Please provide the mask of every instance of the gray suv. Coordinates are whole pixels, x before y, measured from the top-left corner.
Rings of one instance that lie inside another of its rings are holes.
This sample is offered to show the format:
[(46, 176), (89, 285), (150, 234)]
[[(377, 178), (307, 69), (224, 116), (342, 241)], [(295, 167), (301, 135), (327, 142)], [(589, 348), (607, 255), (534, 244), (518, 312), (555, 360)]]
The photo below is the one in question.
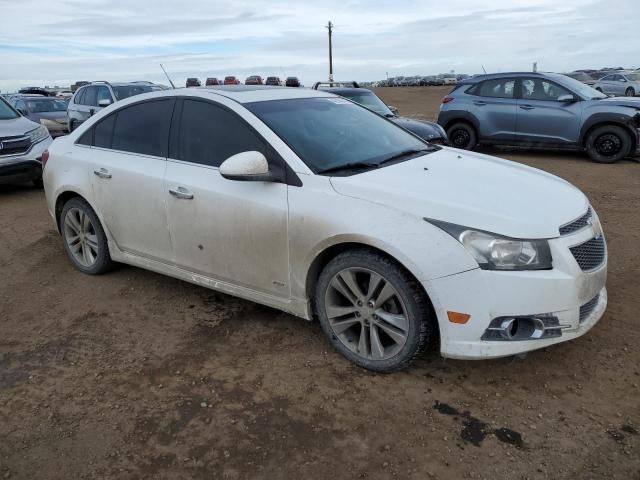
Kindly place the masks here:
[(611, 163), (640, 151), (640, 99), (626, 98), (611, 98), (578, 81), (561, 74), (527, 72), (481, 75), (461, 81), (442, 101), (438, 122), (447, 132), (451, 146), (470, 150), (479, 144), (486, 144), (578, 150), (586, 151), (595, 162)]
[(87, 85), (83, 86), (77, 90), (69, 102), (67, 113), (68, 113), (69, 131), (71, 132), (83, 122), (100, 110), (108, 106), (117, 101), (139, 94), (165, 89), (166, 87), (149, 82), (140, 81), (121, 83), (111, 83), (104, 81), (94, 81)]

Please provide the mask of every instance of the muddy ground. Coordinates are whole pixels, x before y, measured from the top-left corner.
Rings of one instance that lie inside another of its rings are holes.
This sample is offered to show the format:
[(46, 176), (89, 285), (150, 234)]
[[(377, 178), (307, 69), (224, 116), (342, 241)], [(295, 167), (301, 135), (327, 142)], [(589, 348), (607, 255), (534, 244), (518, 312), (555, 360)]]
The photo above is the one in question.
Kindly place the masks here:
[[(428, 353), (406, 372), (378, 376), (352, 366), (329, 348), (318, 326), (260, 306), (136, 268), (123, 267), (105, 276), (84, 276), (71, 267), (45, 208), (43, 191), (26, 187), (0, 187), (0, 479), (323, 479), (384, 478), (429, 479), (485, 478), (490, 479), (640, 479), (640, 286), (640, 213), (640, 164), (629, 160), (615, 165), (596, 165), (581, 154), (487, 151), (558, 174), (585, 190), (602, 218), (610, 247), (609, 307), (602, 321), (585, 337), (519, 358), (474, 362), (446, 361)], [(379, 89), (378, 94), (405, 114), (434, 119), (445, 88)]]

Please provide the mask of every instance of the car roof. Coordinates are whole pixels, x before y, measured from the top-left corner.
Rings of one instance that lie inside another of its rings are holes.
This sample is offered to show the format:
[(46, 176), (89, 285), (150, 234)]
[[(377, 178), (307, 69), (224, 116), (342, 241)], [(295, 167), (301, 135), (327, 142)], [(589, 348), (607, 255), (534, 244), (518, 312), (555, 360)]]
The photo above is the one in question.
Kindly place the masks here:
[(366, 88), (346, 87), (327, 87), (325, 88), (318, 88), (317, 92), (318, 91), (324, 91), (340, 95), (344, 93), (352, 92), (356, 91), (357, 92), (364, 92), (369, 93), (373, 95), (374, 93), (370, 90)]
[(462, 80), (457, 83), (460, 85), (465, 85), (478, 83), (485, 80), (497, 79), (509, 77), (538, 77), (542, 78), (553, 77), (560, 74), (541, 72), (506, 72), (504, 73), (500, 73), (484, 74), (478, 75)]

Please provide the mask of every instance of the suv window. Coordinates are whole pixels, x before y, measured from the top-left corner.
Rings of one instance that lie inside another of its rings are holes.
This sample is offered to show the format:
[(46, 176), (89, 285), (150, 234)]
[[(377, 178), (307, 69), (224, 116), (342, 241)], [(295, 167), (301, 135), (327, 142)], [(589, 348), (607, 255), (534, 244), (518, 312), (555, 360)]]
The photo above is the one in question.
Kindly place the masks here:
[(568, 90), (552, 82), (538, 78), (533, 79), (529, 78), (522, 80), (522, 90), (521, 94), (523, 99), (531, 100), (556, 101), (561, 95), (573, 95)]
[(222, 162), (234, 154), (254, 150), (265, 153), (265, 144), (257, 134), (236, 114), (223, 107), (205, 101), (185, 100), (183, 105), (177, 149), (175, 153), (177, 159), (209, 166), (219, 167)]
[(96, 105), (97, 103), (98, 105), (101, 100), (107, 100), (112, 101), (111, 93), (110, 93), (108, 88), (105, 86), (101, 86), (97, 87), (97, 98)]
[(75, 96), (73, 103), (77, 104), (78, 105), (82, 105), (83, 103), (87, 88), (81, 88), (77, 93)]
[[(171, 119), (174, 103), (173, 99), (150, 101), (132, 105), (118, 111), (113, 130), (112, 149), (117, 150), (161, 157), (166, 157)], [(105, 126), (105, 135), (107, 135), (107, 126)]]
[(487, 80), (479, 84), (470, 91), (471, 94), (485, 97), (504, 98), (514, 98), (515, 83), (515, 79), (493, 79), (491, 80)]
[(97, 106), (97, 87), (93, 86), (86, 87), (86, 91), (82, 99), (82, 105), (93, 106)]

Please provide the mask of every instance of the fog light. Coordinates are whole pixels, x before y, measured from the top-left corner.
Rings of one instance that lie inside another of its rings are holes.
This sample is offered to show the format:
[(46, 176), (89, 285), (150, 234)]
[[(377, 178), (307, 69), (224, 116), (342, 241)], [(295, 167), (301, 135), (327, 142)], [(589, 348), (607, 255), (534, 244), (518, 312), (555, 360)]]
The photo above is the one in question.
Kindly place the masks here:
[(560, 325), (557, 317), (548, 314), (546, 315), (540, 315), (509, 317), (500, 317), (493, 319), (481, 338), (482, 340), (491, 341), (521, 341), (560, 337), (564, 328), (569, 328), (569, 325)]

